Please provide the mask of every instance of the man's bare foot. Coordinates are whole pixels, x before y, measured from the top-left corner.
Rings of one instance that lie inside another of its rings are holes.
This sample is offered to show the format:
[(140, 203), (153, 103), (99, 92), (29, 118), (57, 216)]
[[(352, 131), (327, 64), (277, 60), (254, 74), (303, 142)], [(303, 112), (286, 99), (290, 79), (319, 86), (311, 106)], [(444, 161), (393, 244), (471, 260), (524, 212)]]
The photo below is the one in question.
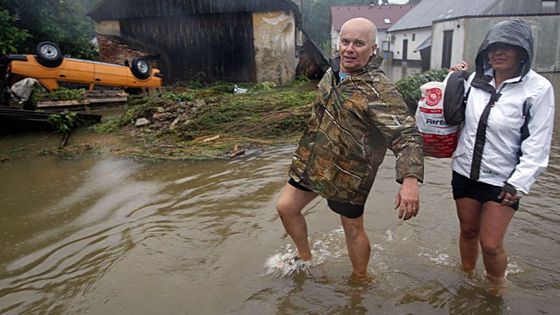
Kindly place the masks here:
[(302, 253), (298, 251), (298, 253), (297, 257), (302, 260), (305, 261), (309, 261), (313, 258), (312, 257), (311, 253)]

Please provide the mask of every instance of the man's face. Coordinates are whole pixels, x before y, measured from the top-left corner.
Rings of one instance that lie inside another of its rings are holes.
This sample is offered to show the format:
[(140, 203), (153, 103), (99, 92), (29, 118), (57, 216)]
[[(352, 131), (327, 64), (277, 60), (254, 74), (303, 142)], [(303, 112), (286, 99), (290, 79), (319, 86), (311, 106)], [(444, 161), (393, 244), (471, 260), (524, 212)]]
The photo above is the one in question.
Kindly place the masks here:
[(373, 35), (371, 29), (366, 26), (366, 25), (358, 23), (352, 23), (345, 25), (341, 31), (339, 44), (340, 62), (340, 67), (343, 72), (350, 73), (356, 72), (366, 66), (373, 55), (377, 46), (373, 41)]

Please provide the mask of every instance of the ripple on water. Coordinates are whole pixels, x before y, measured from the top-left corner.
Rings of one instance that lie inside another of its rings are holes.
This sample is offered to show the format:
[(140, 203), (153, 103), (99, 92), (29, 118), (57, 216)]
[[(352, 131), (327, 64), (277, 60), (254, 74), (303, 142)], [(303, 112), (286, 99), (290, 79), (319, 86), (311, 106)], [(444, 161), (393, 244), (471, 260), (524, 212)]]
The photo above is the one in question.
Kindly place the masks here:
[[(316, 199), (303, 213), (309, 221), (314, 262), (310, 277), (277, 278), (263, 277), (263, 264), (267, 256), (277, 253), (296, 253), (291, 240), (286, 236), (274, 205), (280, 189), (285, 184), (293, 146), (234, 161), (140, 163), (102, 161), (90, 168), (66, 171), (76, 177), (68, 192), (37, 209), (37, 214), (26, 221), (10, 220), (9, 225), (37, 224), (50, 220), (58, 220), (58, 226), (25, 235), (15, 235), (19, 253), (15, 258), (1, 262), (0, 279), (0, 313), (97, 313), (134, 312), (129, 300), (135, 300), (135, 310), (165, 310), (169, 313), (234, 313), (465, 313), (499, 313), (513, 304), (514, 309), (524, 309), (543, 301), (542, 312), (554, 313), (558, 305), (560, 258), (553, 249), (559, 244), (557, 203), (560, 195), (558, 154), (551, 155), (551, 166), (535, 186), (534, 193), (524, 198), (521, 209), (514, 218), (508, 236), (510, 260), (506, 271), (512, 282), (508, 290), (516, 294), (516, 299), (506, 297), (498, 303), (485, 293), (481, 265), (471, 280), (456, 271), (459, 260), (457, 244), (458, 224), (451, 195), (449, 160), (426, 159), (426, 181), (421, 187), (421, 214), (411, 222), (396, 221), (393, 202), (398, 188), (394, 176), (394, 157), (388, 155), (381, 169), (366, 208), (366, 229), (373, 245), (369, 271), (378, 278), (375, 285), (361, 287), (348, 283), (352, 268), (347, 252), (344, 232), (339, 226), (338, 217), (327, 209), (324, 200)], [(33, 183), (36, 173), (28, 173), (28, 182)], [(96, 172), (106, 178), (96, 178)]]

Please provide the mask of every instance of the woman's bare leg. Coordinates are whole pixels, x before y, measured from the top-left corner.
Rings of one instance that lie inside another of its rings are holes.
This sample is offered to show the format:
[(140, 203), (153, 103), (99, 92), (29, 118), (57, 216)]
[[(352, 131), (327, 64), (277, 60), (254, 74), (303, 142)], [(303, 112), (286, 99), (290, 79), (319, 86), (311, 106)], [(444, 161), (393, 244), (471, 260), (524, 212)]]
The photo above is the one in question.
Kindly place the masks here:
[(506, 271), (508, 258), (504, 246), (504, 238), (507, 229), (515, 212), (511, 207), (502, 205), (496, 202), (489, 201), (484, 204), (482, 213), (480, 235), (480, 242), (482, 250), (483, 259), (487, 274), (487, 278), (492, 282), (497, 283), (502, 283)]
[(478, 257), (480, 225), (481, 219), (482, 207), (481, 203), (474, 199), (467, 198), (456, 199), (457, 212), (460, 223), (460, 232), (459, 245), (463, 270), (470, 272), (475, 269)]

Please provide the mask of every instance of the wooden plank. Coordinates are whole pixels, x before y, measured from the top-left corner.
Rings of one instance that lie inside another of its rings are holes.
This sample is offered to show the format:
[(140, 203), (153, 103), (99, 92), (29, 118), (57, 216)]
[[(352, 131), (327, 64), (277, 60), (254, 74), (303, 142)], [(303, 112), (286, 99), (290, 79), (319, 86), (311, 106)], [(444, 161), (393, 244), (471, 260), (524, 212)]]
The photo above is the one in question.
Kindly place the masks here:
[(112, 96), (114, 97), (93, 98), (89, 98), (82, 100), (70, 100), (48, 101), (41, 101), (37, 102), (37, 108), (59, 107), (82, 106), (110, 103), (126, 103), (129, 97), (125, 96)]
[(129, 94), (127, 93), (123, 90), (92, 90), (94, 91), (89, 91), (85, 93), (85, 97), (88, 98), (94, 98), (113, 97), (128, 97)]
[(90, 98), (86, 100), (88, 104), (111, 103), (113, 103), (126, 102), (128, 98), (126, 97), (113, 97), (111, 98)]
[(57, 107), (74, 106), (85, 105), (89, 103), (89, 101), (87, 100), (80, 101), (74, 100), (61, 100), (59, 101), (41, 101), (37, 102), (37, 108), (52, 107)]

